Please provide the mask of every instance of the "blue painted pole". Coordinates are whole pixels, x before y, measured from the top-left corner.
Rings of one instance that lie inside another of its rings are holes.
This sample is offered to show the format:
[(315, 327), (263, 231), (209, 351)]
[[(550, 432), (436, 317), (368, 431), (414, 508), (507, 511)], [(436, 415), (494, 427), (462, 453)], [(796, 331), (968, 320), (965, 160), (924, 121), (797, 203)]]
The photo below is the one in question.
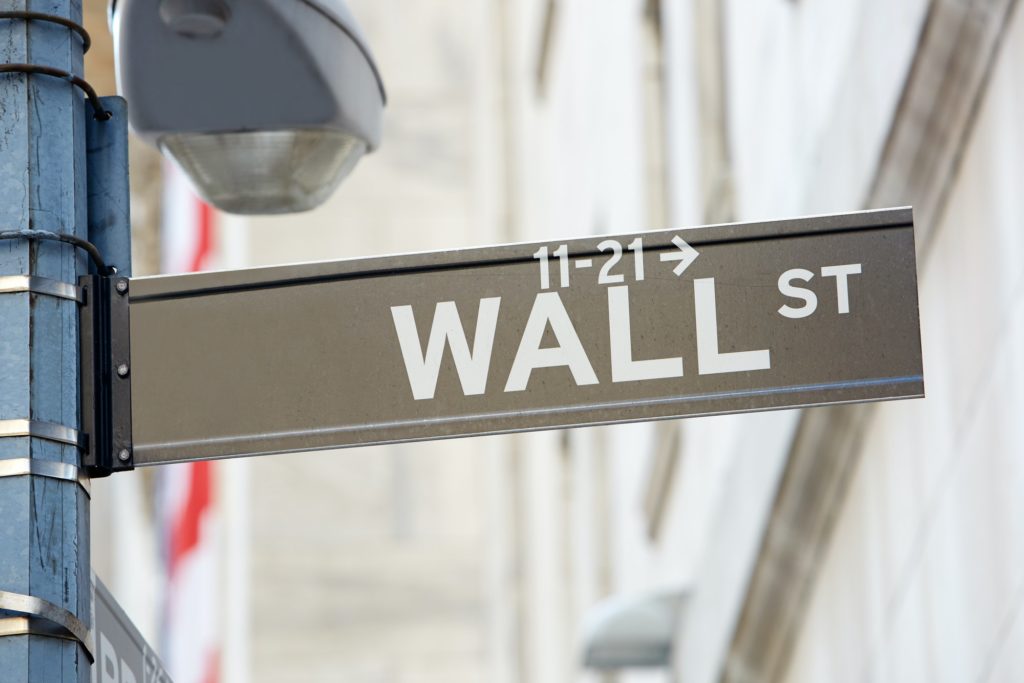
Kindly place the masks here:
[[(0, 344), (0, 606), (0, 683), (87, 683), (90, 679), (90, 660), (84, 646), (76, 641), (74, 625), (87, 626), (90, 620), (89, 498), (84, 488), (72, 478), (81, 458), (77, 438), (80, 428), (79, 410), (78, 305), (57, 282), (75, 286), (88, 267), (82, 250), (60, 243), (16, 239), (0, 241)], [(66, 80), (40, 74), (0, 73), (0, 230), (45, 230), (87, 238), (86, 109), (82, 92)], [(82, 76), (83, 46), (81, 36), (59, 24), (23, 19), (0, 19), (0, 64), (23, 63), (44, 65)], [(0, 0), (0, 11), (48, 12), (81, 23), (81, 0)]]

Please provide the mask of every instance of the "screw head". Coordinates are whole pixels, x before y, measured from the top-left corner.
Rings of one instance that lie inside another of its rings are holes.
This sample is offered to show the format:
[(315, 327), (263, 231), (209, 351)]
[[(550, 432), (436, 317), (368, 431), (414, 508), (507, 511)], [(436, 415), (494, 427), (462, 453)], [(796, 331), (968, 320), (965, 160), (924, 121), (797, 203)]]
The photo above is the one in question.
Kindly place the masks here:
[(125, 294), (128, 290), (129, 284), (127, 279), (121, 278), (116, 281), (115, 286), (116, 291), (120, 294)]
[(123, 378), (128, 376), (130, 370), (127, 363), (122, 363), (117, 366), (116, 371), (119, 377)]
[(128, 462), (131, 457), (131, 452), (129, 448), (123, 448), (118, 451), (117, 455), (118, 459), (122, 462)]

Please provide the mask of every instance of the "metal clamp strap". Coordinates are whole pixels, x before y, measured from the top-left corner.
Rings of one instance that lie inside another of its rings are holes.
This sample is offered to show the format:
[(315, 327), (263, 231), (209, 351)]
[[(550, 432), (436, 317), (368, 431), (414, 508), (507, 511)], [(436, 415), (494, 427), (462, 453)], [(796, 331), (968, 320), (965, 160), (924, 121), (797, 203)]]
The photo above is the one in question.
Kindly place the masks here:
[[(103, 274), (110, 274), (117, 270), (107, 266), (98, 248), (90, 242), (75, 235), (35, 229), (27, 229), (23, 230), (0, 230), (0, 240), (26, 239), (31, 240), (57, 241), (72, 245), (85, 251), (94, 262), (99, 272)], [(2, 73), (4, 65), (0, 65), (0, 73)]]
[(113, 115), (104, 109), (94, 88), (82, 78), (68, 71), (44, 65), (23, 63), (5, 63), (0, 65), (0, 74), (11, 73), (40, 74), (64, 80), (82, 90), (94, 110), (94, 116), (97, 120), (104, 121), (111, 119)]
[(91, 489), (89, 480), (77, 466), (67, 463), (26, 458), (0, 459), (0, 479), (22, 476), (36, 476), (65, 481), (77, 482), (83, 489), (87, 496), (91, 497)]
[[(95, 91), (84, 79), (64, 70), (42, 65), (18, 63), (0, 64), (0, 73), (16, 73), (41, 74), (63, 79), (81, 89), (86, 95), (94, 109), (95, 117), (99, 120), (109, 120), (112, 115), (103, 108)], [(91, 46), (91, 38), (85, 28), (78, 23), (68, 18), (53, 14), (30, 11), (0, 11), (0, 20), (15, 20), (48, 22), (65, 27), (78, 34), (82, 41), (83, 54), (88, 51)]]
[(77, 430), (58, 424), (27, 419), (11, 419), (9, 420), (0, 420), (0, 438), (7, 437), (30, 437), (72, 445), (82, 449), (82, 444)]
[(53, 14), (29, 11), (0, 11), (0, 19), (13, 20), (36, 21), (48, 22), (66, 27), (79, 35), (82, 41), (83, 53), (88, 52), (92, 43), (90, 35), (84, 27), (76, 22), (68, 18)]
[(75, 301), (81, 303), (83, 299), (81, 288), (72, 284), (48, 278), (28, 275), (9, 275), (0, 277), (0, 293), (22, 293), (27, 292)]
[(0, 618), (0, 636), (29, 635), (41, 635), (77, 641), (84, 649), (91, 662), (95, 662), (92, 637), (88, 629), (79, 618), (67, 610), (45, 600), (32, 596), (0, 590), (0, 610), (12, 612), (20, 616)]

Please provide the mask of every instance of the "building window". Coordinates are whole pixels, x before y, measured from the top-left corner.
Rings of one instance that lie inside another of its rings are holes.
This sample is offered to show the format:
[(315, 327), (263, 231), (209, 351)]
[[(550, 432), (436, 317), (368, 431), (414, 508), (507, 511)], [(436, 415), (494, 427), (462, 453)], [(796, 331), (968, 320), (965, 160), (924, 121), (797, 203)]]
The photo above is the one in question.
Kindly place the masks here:
[(559, 17), (559, 0), (547, 0), (544, 13), (537, 55), (536, 68), (536, 93), (539, 98), (543, 98), (547, 90), (555, 34)]

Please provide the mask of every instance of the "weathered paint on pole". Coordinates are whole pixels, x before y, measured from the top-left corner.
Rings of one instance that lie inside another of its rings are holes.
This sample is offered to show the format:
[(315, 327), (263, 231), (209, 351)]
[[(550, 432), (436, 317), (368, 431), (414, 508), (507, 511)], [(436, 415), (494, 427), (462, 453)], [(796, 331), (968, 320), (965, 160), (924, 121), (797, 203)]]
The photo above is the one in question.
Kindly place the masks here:
[[(0, 274), (9, 285), (0, 296), (0, 463), (8, 474), (20, 468), (47, 474), (0, 476), (0, 590), (15, 596), (29, 596), (48, 602), (88, 625), (90, 608), (89, 499), (78, 482), (56, 476), (78, 466), (78, 303), (54, 294), (52, 285), (43, 294), (20, 290), (19, 283), (64, 283), (73, 286), (86, 270), (85, 256), (71, 245), (16, 239), (0, 241)], [(87, 237), (85, 110), (82, 93), (67, 81), (46, 75), (0, 74), (0, 231), (36, 229)], [(0, 636), (0, 682), (83, 683), (90, 680), (90, 660), (84, 647), (73, 639), (34, 634)], [(58, 24), (18, 19), (0, 19), (0, 63), (40, 64), (82, 75), (83, 47), (81, 36)], [(81, 23), (81, 1), (55, 0), (43, 4), (24, 0), (1, 0), (0, 9), (10, 11), (46, 11)], [(43, 630), (47, 620), (14, 611), (3, 612), (7, 627), (25, 624), (23, 631)]]

